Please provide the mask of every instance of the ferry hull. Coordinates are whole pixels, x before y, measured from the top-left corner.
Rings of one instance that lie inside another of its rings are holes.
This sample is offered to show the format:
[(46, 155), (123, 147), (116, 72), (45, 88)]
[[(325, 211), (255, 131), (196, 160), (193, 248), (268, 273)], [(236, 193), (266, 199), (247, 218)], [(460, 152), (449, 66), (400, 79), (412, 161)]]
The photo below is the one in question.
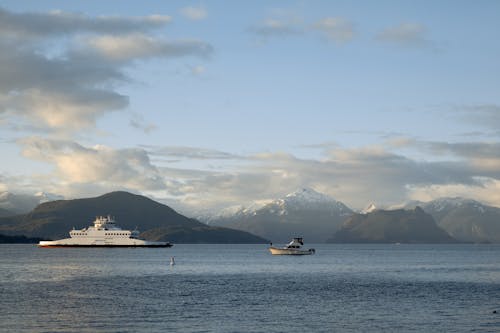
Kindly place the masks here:
[(169, 243), (165, 243), (167, 244), (160, 244), (138, 245), (100, 245), (96, 244), (90, 245), (85, 245), (65, 244), (61, 244), (45, 245), (39, 244), (36, 246), (43, 248), (78, 248), (136, 248), (140, 247), (155, 248), (165, 248), (172, 247), (173, 245)]
[(269, 247), (269, 251), (274, 255), (311, 255), (315, 253), (314, 249), (305, 250), (297, 249), (283, 248)]
[(38, 247), (46, 248), (53, 247), (63, 248), (70, 247), (96, 247), (100, 248), (121, 247), (149, 247), (147, 248), (156, 247), (170, 247), (173, 245), (168, 242), (164, 242), (148, 241), (137, 239), (133, 239), (108, 240), (76, 240), (73, 238), (66, 239), (53, 241), (39, 241)]

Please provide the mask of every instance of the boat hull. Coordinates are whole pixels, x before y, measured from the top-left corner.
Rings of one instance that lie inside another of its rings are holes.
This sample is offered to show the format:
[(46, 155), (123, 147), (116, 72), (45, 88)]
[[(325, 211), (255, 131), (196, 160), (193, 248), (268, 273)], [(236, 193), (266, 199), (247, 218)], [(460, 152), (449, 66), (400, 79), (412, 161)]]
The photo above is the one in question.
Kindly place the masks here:
[(283, 248), (269, 247), (269, 251), (274, 255), (311, 255), (315, 253), (315, 250), (313, 249), (304, 250), (298, 249)]
[(157, 245), (158, 244), (150, 245), (96, 245), (75, 245), (71, 244), (65, 245), (63, 244), (45, 245), (38, 244), (37, 246), (43, 248), (70, 248), (68, 247), (76, 248), (74, 247), (81, 248), (136, 248), (140, 247), (155, 248), (166, 248), (174, 246), (168, 242), (167, 244), (163, 244)]
[(151, 247), (161, 248), (172, 247), (172, 244), (168, 242), (158, 242), (139, 240), (134, 240), (132, 241), (129, 239), (120, 240), (120, 242), (116, 242), (94, 241), (85, 243), (83, 242), (78, 242), (73, 239), (65, 239), (67, 240), (49, 241), (39, 241), (38, 247), (46, 248), (75, 247), (96, 247), (100, 248), (123, 247), (144, 247), (153, 248)]

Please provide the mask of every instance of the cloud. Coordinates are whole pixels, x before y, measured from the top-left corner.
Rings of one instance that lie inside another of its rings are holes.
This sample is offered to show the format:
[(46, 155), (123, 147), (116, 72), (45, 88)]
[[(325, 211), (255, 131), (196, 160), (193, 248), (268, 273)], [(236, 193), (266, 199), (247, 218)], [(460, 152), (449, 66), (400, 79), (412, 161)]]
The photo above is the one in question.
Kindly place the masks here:
[(400, 46), (407, 47), (425, 47), (432, 46), (433, 42), (427, 38), (427, 29), (422, 24), (405, 22), (393, 27), (387, 28), (376, 35), (376, 39), (380, 41)]
[[(131, 80), (125, 73), (127, 68), (133, 65), (138, 61), (153, 58), (164, 58), (168, 59), (191, 56), (206, 58), (212, 53), (212, 45), (195, 39), (169, 40), (152, 33), (170, 22), (170, 16), (153, 15), (142, 17), (91, 17), (81, 14), (60, 12), (44, 13), (14, 13), (0, 8), (0, 101), (0, 126), (21, 129), (34, 129), (40, 132), (72, 134), (78, 131), (95, 128), (97, 120), (109, 113), (125, 109), (129, 104), (128, 96), (118, 93), (117, 88)], [(131, 120), (137, 125), (137, 121)]]
[[(461, 194), (457, 189), (469, 189), (469, 196), (474, 197), (476, 193), (481, 194), (481, 198), (486, 198), (486, 193), (494, 193), (500, 178), (500, 174), (475, 163), (472, 159), (457, 160), (456, 156), (461, 156), (460, 150), (453, 150), (453, 156), (448, 160), (436, 162), (418, 161), (406, 156), (392, 153), (383, 147), (366, 147), (354, 149), (344, 149), (337, 147), (331, 149), (326, 159), (320, 160), (298, 158), (290, 154), (280, 153), (266, 153), (247, 156), (248, 163), (236, 171), (196, 173), (194, 170), (185, 176), (181, 192), (190, 204), (219, 206), (221, 201), (228, 205), (246, 203), (257, 200), (274, 198), (293, 191), (299, 187), (309, 186), (329, 194), (355, 208), (364, 206), (369, 202), (375, 201), (383, 205), (400, 203), (420, 195), (425, 189), (440, 188), (448, 195)], [(490, 204), (500, 205), (500, 201), (493, 202), (489, 199)]]
[(46, 139), (38, 137), (29, 137), (18, 141), (24, 157), (52, 164), (55, 168), (54, 178), (62, 184), (96, 184), (103, 187), (114, 188), (118, 186), (136, 190), (160, 190), (165, 189), (165, 183), (157, 168), (151, 164), (148, 154), (142, 149), (131, 148), (125, 149), (114, 149), (100, 145), (92, 147), (86, 147), (71, 141)]
[(142, 34), (132, 34), (128, 35), (117, 36), (111, 35), (99, 36), (88, 38), (78, 51), (85, 55), (85, 50), (91, 50), (103, 57), (111, 60), (122, 61), (126, 61), (156, 57), (174, 57), (191, 56), (206, 57), (214, 51), (210, 44), (197, 40), (181, 40), (171, 41), (163, 40)]
[(28, 89), (17, 94), (0, 96), (0, 105), (8, 111), (12, 110), (12, 119), (18, 119), (22, 122), (25, 121), (35, 128), (46, 128), (57, 129), (63, 132), (69, 132), (83, 128), (94, 126), (97, 119), (107, 113), (121, 109), (128, 105), (128, 97), (109, 91), (94, 89), (76, 91), (56, 92), (34, 89)]
[(188, 19), (196, 21), (205, 19), (208, 15), (208, 14), (207, 10), (203, 7), (199, 6), (200, 7), (187, 6), (189, 7), (185, 7), (180, 10), (181, 14)]
[(460, 120), (464, 121), (470, 124), (472, 123), (488, 129), (492, 130), (494, 135), (500, 135), (500, 105), (494, 104), (482, 104), (480, 105), (473, 105), (457, 106), (453, 107), (451, 112), (455, 115), (456, 114)]
[(148, 151), (149, 154), (153, 156), (171, 158), (191, 159), (202, 160), (217, 160), (240, 159), (244, 159), (244, 157), (242, 156), (220, 151), (219, 150), (182, 146), (156, 146), (144, 145), (141, 147)]
[(263, 38), (278, 36), (276, 37), (282, 37), (298, 35), (303, 33), (304, 29), (300, 21), (294, 20), (272, 19), (270, 18), (263, 21), (257, 25), (251, 28), (250, 31)]
[(181, 181), (176, 194), (184, 200), (184, 204), (191, 204), (199, 207), (206, 206), (218, 207), (222, 205), (243, 204), (258, 200), (264, 200), (278, 197), (304, 186), (313, 187), (331, 195), (355, 208), (365, 206), (368, 202), (377, 201), (383, 204), (400, 203), (411, 197), (417, 190), (432, 186), (452, 187), (460, 185), (466, 188), (479, 188), (484, 185), (483, 178), (495, 177), (472, 164), (461, 161), (429, 162), (414, 160), (408, 157), (392, 153), (381, 147), (368, 147), (353, 149), (332, 148), (325, 160), (302, 159), (290, 154), (282, 153), (263, 153), (244, 157), (227, 155), (220, 152), (206, 152), (195, 149), (191, 152), (180, 147), (172, 151), (170, 156), (180, 159), (225, 158), (234, 158), (244, 162), (237, 169), (204, 171), (193, 169), (189, 170), (166, 168), (161, 169), (165, 177)]
[(74, 130), (79, 128), (93, 126), (98, 118), (106, 113), (121, 109), (128, 105), (128, 98), (105, 86), (115, 82), (125, 82), (125, 77), (119, 68), (106, 65), (100, 62), (78, 61), (66, 58), (49, 58), (38, 53), (37, 49), (30, 49), (29, 46), (6, 45), (0, 42), (0, 46), (4, 46), (0, 56), (0, 113), (9, 120), (9, 124), (20, 123), (40, 129), (44, 128), (49, 130), (58, 129), (62, 131)]
[(58, 11), (47, 13), (30, 12), (28, 13), (16, 13), (0, 8), (0, 36), (10, 36), (20, 38), (32, 37), (42, 38), (52, 36), (58, 36), (78, 33), (82, 32), (87, 33), (124, 34), (149, 31), (149, 30), (163, 27), (171, 22), (171, 17), (164, 15), (154, 15), (143, 17), (118, 17), (108, 16), (92, 17), (81, 14)]
[(302, 19), (285, 15), (285, 17), (275, 18), (269, 18), (250, 28), (250, 31), (261, 38), (298, 36), (299, 35), (308, 34), (312, 32), (318, 32), (325, 36), (328, 40), (342, 44), (351, 41), (355, 36), (354, 24), (350, 21), (344, 18), (338, 17), (327, 17), (310, 24), (305, 23)]
[(328, 17), (315, 22), (312, 26), (312, 28), (325, 34), (328, 39), (340, 43), (344, 43), (352, 40), (355, 34), (354, 27), (353, 23), (343, 18), (339, 17)]
[(408, 199), (426, 202), (437, 198), (448, 197), (457, 197), (472, 198), (476, 200), (493, 206), (500, 207), (500, 180), (488, 178), (478, 178), (479, 185), (472, 186), (461, 184), (451, 184), (443, 185), (439, 184), (435, 185), (419, 186), (409, 186), (409, 192)]
[[(100, 191), (118, 189), (126, 189), (160, 197), (175, 198), (198, 209), (210, 207), (217, 208), (239, 204), (248, 204), (256, 200), (267, 200), (282, 196), (301, 187), (311, 187), (328, 194), (354, 208), (360, 208), (372, 201), (383, 207), (398, 204), (411, 199), (432, 199), (442, 196), (464, 196), (482, 200), (487, 203), (500, 206), (500, 196), (498, 192), (500, 181), (500, 147), (495, 143), (453, 143), (410, 140), (399, 140), (396, 144), (389, 142), (382, 145), (353, 148), (345, 148), (330, 144), (317, 146), (326, 149), (323, 159), (301, 158), (289, 153), (269, 152), (250, 155), (240, 155), (213, 149), (179, 146), (142, 146), (137, 148), (117, 149), (98, 145), (89, 147), (71, 141), (42, 139), (36, 136), (18, 141), (26, 158), (48, 163), (55, 168), (52, 174), (38, 176), (37, 181), (40, 189), (68, 196), (68, 192), (80, 189), (87, 194), (93, 188)], [(440, 161), (420, 160), (391, 151), (402, 148), (440, 155)]]
[(190, 71), (192, 75), (199, 76), (203, 75), (206, 71), (205, 67), (201, 65), (196, 65), (198, 66), (189, 66)]
[(146, 123), (144, 119), (140, 114), (134, 113), (131, 118), (129, 123), (132, 127), (140, 130), (147, 134), (157, 129), (156, 125), (150, 123)]

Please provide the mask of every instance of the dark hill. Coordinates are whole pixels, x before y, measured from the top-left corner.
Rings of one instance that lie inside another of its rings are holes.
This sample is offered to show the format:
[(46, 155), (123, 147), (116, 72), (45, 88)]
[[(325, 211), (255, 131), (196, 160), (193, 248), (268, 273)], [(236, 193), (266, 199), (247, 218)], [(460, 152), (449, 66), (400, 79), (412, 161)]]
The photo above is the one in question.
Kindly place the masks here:
[[(225, 228), (211, 228), (202, 223), (179, 214), (169, 207), (145, 197), (125, 192), (113, 192), (98, 197), (72, 200), (59, 200), (41, 204), (28, 214), (11, 217), (0, 218), (0, 233), (9, 234), (21, 234), (31, 237), (38, 237), (55, 239), (68, 237), (68, 231), (74, 227), (78, 229), (91, 225), (95, 217), (99, 215), (109, 215), (114, 216), (119, 226), (125, 229), (132, 229), (136, 227), (143, 232), (143, 236), (153, 239), (180, 242), (184, 239), (194, 242), (213, 243), (222, 238), (225, 243), (237, 242), (252, 243), (263, 243), (267, 240), (248, 233)], [(151, 229), (161, 228), (162, 232), (155, 233)], [(216, 231), (220, 235), (216, 237), (212, 234)], [(181, 231), (184, 237), (177, 237)]]
[(391, 211), (379, 210), (366, 214), (354, 214), (346, 221), (340, 230), (336, 232), (329, 242), (338, 243), (452, 243), (457, 241), (449, 235), (443, 230), (437, 226), (432, 216), (424, 212), (421, 208), (418, 207), (413, 210), (393, 210)]
[(15, 235), (11, 236), (5, 235), (0, 234), (0, 244), (34, 244), (39, 242), (40, 241), (45, 240), (42, 238), (29, 238), (25, 236), (21, 235)]
[(3, 208), (0, 208), (0, 217), (3, 217), (17, 215), (11, 211), (8, 210)]

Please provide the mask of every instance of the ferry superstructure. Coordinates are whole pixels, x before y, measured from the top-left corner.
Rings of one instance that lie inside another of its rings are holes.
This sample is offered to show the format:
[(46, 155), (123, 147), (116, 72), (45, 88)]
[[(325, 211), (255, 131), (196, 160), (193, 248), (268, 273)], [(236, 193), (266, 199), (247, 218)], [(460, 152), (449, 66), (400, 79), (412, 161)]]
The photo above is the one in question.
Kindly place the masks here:
[(166, 242), (147, 241), (138, 238), (139, 234), (139, 230), (125, 230), (116, 225), (115, 220), (109, 215), (107, 216), (99, 216), (94, 220), (93, 225), (79, 230), (74, 229), (69, 232), (70, 238), (52, 241), (39, 241), (38, 247), (171, 247), (172, 243)]

